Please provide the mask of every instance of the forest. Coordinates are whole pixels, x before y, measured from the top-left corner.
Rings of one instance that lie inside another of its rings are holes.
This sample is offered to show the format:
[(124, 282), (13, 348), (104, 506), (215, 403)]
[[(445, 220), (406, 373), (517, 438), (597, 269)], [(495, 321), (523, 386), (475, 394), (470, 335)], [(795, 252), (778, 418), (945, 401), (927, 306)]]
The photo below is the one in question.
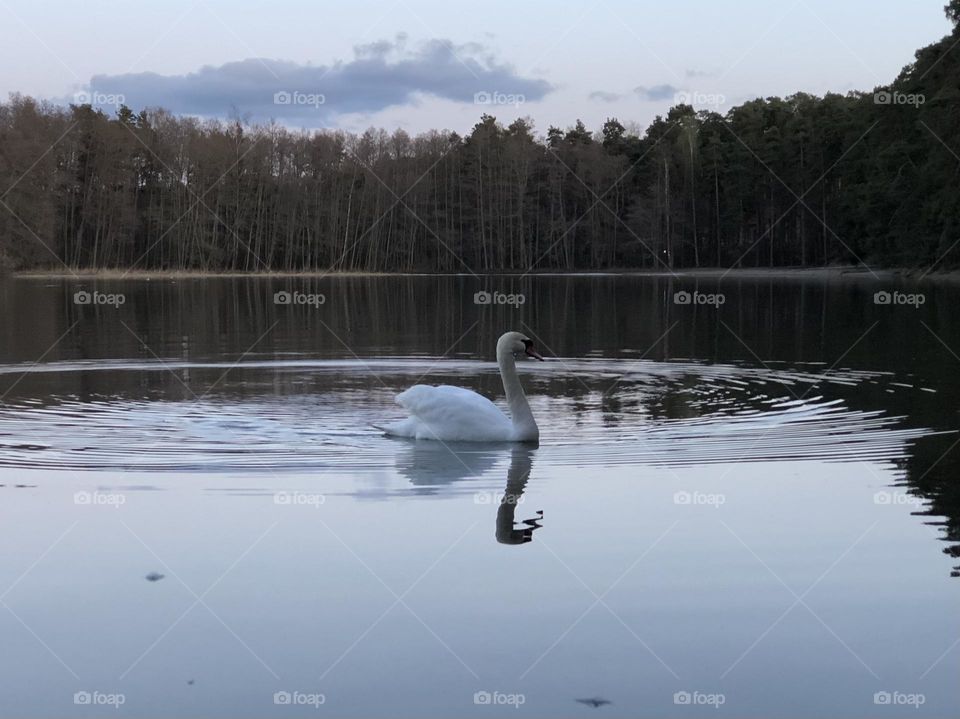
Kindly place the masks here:
[(890, 85), (867, 92), (758, 98), (719, 114), (679, 104), (638, 134), (612, 118), (593, 131), (579, 121), (567, 129), (550, 127), (540, 135), (528, 117), (505, 125), (485, 114), (467, 135), (437, 130), (418, 135), (373, 129), (358, 135), (336, 130), (298, 131), (279, 126), (175, 116), (161, 109), (119, 109), (113, 117), (89, 105), (61, 106), (13, 94), (0, 111), (0, 270), (122, 269), (227, 272), (289, 271), (456, 272), (819, 266), (844, 264), (949, 269), (960, 261), (960, 115), (960, 0), (945, 7), (954, 28), (950, 35), (920, 50)]

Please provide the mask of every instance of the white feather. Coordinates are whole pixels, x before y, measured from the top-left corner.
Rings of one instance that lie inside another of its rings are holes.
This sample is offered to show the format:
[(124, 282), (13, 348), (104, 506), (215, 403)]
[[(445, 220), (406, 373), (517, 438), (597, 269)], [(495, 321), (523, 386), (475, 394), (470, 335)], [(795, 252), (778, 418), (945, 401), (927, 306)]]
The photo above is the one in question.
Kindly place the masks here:
[(416, 385), (397, 395), (396, 402), (411, 414), (408, 418), (382, 427), (388, 434), (419, 439), (438, 439), (446, 441), (514, 441), (513, 425), (509, 418), (490, 400), (468, 389), (447, 385), (434, 386)]

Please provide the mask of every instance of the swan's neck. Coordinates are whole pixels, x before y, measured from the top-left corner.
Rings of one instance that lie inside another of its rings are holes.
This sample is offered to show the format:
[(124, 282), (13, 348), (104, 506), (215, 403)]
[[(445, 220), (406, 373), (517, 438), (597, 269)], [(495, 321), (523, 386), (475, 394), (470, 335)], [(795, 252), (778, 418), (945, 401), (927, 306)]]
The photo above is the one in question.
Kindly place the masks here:
[(536, 440), (539, 436), (539, 431), (517, 373), (516, 362), (511, 352), (505, 352), (498, 355), (498, 363), (508, 405), (510, 410), (512, 422), (515, 430), (522, 439), (529, 440)]

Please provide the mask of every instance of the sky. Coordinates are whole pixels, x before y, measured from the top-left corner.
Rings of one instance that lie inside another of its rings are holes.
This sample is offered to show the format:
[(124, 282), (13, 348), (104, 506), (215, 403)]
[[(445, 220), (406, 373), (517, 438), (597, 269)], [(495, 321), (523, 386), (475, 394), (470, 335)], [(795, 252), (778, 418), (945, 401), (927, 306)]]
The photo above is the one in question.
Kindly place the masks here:
[(182, 0), (152, 3), (111, 0), (0, 0), (0, 97), (15, 92), (61, 103), (91, 101), (110, 113), (123, 101), (135, 110), (159, 105), (179, 114), (276, 122), (294, 128), (338, 128), (358, 132), (372, 126), (418, 133), (434, 128), (467, 132), (485, 111), (505, 123), (528, 116), (542, 134), (552, 124), (566, 129), (579, 119), (595, 130), (610, 116), (640, 130), (679, 101), (719, 112), (749, 99), (803, 91), (814, 94), (868, 90), (891, 81), (919, 48), (935, 41), (951, 30), (942, 10), (945, 0), (760, 0), (651, 2), (636, 0), (432, 2), (417, 0), (353, 0), (349, 2)]

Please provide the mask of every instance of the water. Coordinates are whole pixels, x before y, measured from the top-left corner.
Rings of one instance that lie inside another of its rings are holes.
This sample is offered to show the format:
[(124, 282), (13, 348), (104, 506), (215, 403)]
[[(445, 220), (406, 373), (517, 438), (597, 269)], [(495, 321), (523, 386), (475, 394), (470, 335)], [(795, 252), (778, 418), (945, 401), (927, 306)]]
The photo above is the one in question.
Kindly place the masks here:
[[(905, 286), (874, 280), (700, 279), (597, 277), (164, 279), (128, 281), (9, 279), (0, 281), (0, 637), (0, 713), (5, 716), (440, 716), (675, 716), (798, 717), (949, 716), (960, 712), (960, 580), (960, 492), (957, 485), (960, 389), (958, 289), (948, 285)], [(542, 431), (539, 447), (430, 443), (386, 438), (370, 424), (402, 416), (393, 395), (416, 382), (454, 383), (502, 400), (492, 347), (507, 328), (529, 333), (549, 361), (521, 364), (521, 376)], [(923, 292), (922, 306), (874, 304), (875, 291)], [(520, 306), (473, 303), (481, 290), (524, 295)], [(322, 305), (275, 305), (281, 291), (323, 294)], [(680, 291), (724, 295), (722, 306), (674, 303)], [(80, 290), (123, 296), (120, 305), (74, 304)]]

